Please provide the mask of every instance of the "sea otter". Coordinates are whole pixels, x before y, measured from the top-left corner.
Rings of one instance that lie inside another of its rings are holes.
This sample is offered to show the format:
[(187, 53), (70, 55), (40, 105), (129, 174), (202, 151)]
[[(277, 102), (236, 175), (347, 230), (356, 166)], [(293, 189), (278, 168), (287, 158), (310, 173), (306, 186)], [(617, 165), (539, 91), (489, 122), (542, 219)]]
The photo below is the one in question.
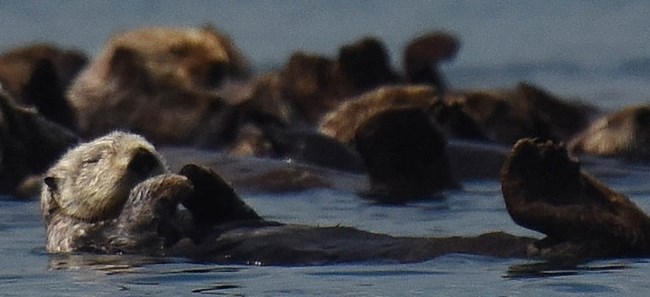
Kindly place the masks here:
[[(47, 250), (51, 252), (95, 251), (112, 252), (140, 251), (159, 252), (182, 235), (193, 234), (201, 228), (191, 224), (200, 223), (206, 226), (232, 216), (241, 219), (248, 217), (257, 217), (252, 210), (246, 214), (239, 213), (236, 209), (247, 209), (223, 181), (212, 175), (206, 174), (190, 165), (183, 168), (180, 175), (169, 173), (166, 162), (151, 144), (138, 135), (121, 132), (114, 132), (83, 144), (67, 152), (46, 174), (41, 195), (41, 209), (47, 229)], [(181, 202), (191, 213), (176, 210)], [(204, 199), (221, 199), (211, 205)], [(204, 197), (207, 195), (215, 195), (220, 197)], [(219, 207), (227, 208), (219, 211)]]
[(79, 75), (73, 82), (67, 94), (69, 101), (77, 113), (82, 134), (87, 137), (97, 137), (117, 128), (143, 134), (156, 144), (193, 145), (204, 147), (216, 147), (229, 140), (232, 111), (229, 103), (216, 92), (226, 78), (246, 77), (248, 66), (229, 39), (212, 29), (151, 27), (133, 30), (116, 35), (107, 44), (104, 49)]
[(212, 170), (198, 165), (187, 164), (178, 174), (168, 173), (164, 161), (151, 145), (141, 137), (123, 132), (116, 132), (71, 149), (47, 174), (41, 196), (42, 213), (47, 229), (47, 251), (52, 252), (134, 253), (184, 257), (201, 261), (271, 265), (308, 265), (366, 261), (416, 262), (451, 253), (463, 253), (501, 257), (525, 257), (590, 259), (600, 257), (640, 256), (649, 254), (648, 241), (650, 219), (630, 201), (579, 170), (579, 165), (567, 157), (566, 151), (562, 146), (526, 139), (517, 143), (503, 168), (503, 191), (508, 211), (517, 224), (545, 233), (548, 237), (542, 240), (494, 232), (472, 237), (420, 238), (383, 235), (345, 227), (317, 227), (281, 223), (264, 220), (241, 199), (228, 183)]
[[(320, 126), (321, 132), (357, 149), (365, 164), (370, 181), (371, 187), (369, 196), (384, 202), (399, 202), (436, 196), (441, 190), (457, 187), (449, 165), (448, 155), (457, 152), (461, 155), (466, 151), (462, 148), (452, 150), (447, 148), (447, 136), (453, 135), (459, 138), (483, 139), (481, 132), (472, 120), (457, 107), (438, 100), (437, 92), (432, 87), (424, 85), (412, 85), (410, 86), (385, 86), (366, 93), (343, 104), (325, 116)], [(471, 168), (466, 172), (458, 173), (464, 177), (472, 177)], [(498, 165), (493, 171), (495, 176), (498, 172)]]
[(637, 161), (646, 162), (650, 161), (650, 105), (640, 105), (626, 108), (603, 117), (595, 122), (572, 140), (569, 144), (570, 151), (575, 154), (584, 154), (608, 157), (616, 157), (631, 161)]
[(196, 165), (185, 165), (178, 175), (168, 172), (164, 161), (151, 144), (139, 136), (122, 132), (114, 132), (69, 150), (47, 173), (41, 195), (41, 209), (47, 232), (46, 251), (54, 253), (90, 252), (95, 253), (129, 253), (178, 256), (221, 263), (255, 263), (281, 265), (327, 264), (345, 262), (372, 261), (394, 261), (407, 262), (422, 261), (449, 253), (466, 253), (512, 257), (524, 256), (525, 246), (533, 240), (497, 232), (469, 238), (454, 237), (444, 238), (406, 238), (371, 233), (347, 227), (319, 227), (285, 224), (265, 220), (243, 202), (228, 184), (212, 170)]
[(248, 90), (240, 100), (249, 107), (263, 107), (258, 110), (275, 116), (290, 125), (294, 125), (302, 128), (306, 126), (313, 127), (322, 121), (322, 117), (342, 103), (351, 100), (356, 96), (383, 86), (411, 84), (427, 84), (441, 93), (447, 88), (437, 68), (439, 62), (453, 58), (459, 47), (457, 38), (446, 32), (430, 32), (412, 41), (404, 51), (405, 75), (401, 75), (391, 67), (390, 57), (382, 41), (372, 36), (362, 38), (352, 43), (341, 46), (336, 57), (328, 57), (318, 54), (300, 51), (293, 53), (283, 67), (278, 71), (264, 75), (251, 82)]
[(485, 141), (487, 138), (482, 129), (463, 109), (463, 105), (455, 102), (448, 103), (441, 100), (435, 88), (425, 85), (391, 85), (377, 88), (350, 99), (328, 113), (324, 115), (319, 125), (319, 130), (323, 133), (332, 137), (344, 143), (351, 143), (358, 128), (364, 121), (375, 115), (388, 110), (404, 108), (418, 108), (429, 114), (448, 138)]
[(79, 142), (79, 138), (72, 131), (58, 124), (47, 119), (33, 108), (20, 107), (11, 96), (0, 88), (0, 194), (6, 194), (21, 198), (28, 198), (37, 195), (40, 182), (40, 175), (51, 166), (62, 153)]
[(517, 224), (546, 234), (546, 238), (537, 242), (529, 247), (529, 254), (534, 256), (549, 257), (566, 257), (589, 258), (631, 256), (641, 256), (650, 254), (650, 219), (643, 211), (627, 198), (604, 185), (593, 177), (581, 171), (579, 163), (569, 158), (566, 148), (562, 145), (531, 139), (522, 139), (515, 144), (502, 169), (502, 190), (508, 212)]
[(73, 131), (77, 130), (76, 116), (72, 108), (66, 99), (65, 92), (72, 80), (87, 62), (87, 58), (85, 54), (77, 50), (65, 49), (49, 44), (42, 43), (29, 45), (12, 49), (0, 55), (0, 83), (18, 104), (36, 108), (41, 115)]
[(356, 97), (340, 105), (335, 109), (325, 115), (319, 125), (319, 130), (323, 133), (332, 137), (344, 143), (351, 144), (359, 127), (369, 118), (382, 112), (393, 109), (404, 108), (418, 108), (422, 110), (428, 110), (433, 108), (439, 100), (437, 93), (433, 88), (422, 85), (414, 85), (412, 86), (384, 86)]
[(338, 57), (334, 59), (317, 54), (299, 51), (292, 54), (282, 69), (276, 72), (267, 74), (251, 82), (251, 90), (242, 100), (247, 108), (258, 108), (257, 110), (274, 116), (286, 123), (293, 126), (301, 127), (317, 125), (323, 115), (337, 106), (348, 98), (382, 85), (396, 83), (402, 81), (392, 71), (386, 51), (383, 44), (375, 38), (367, 37), (354, 43), (342, 46), (339, 51)]
[(514, 89), (496, 90), (458, 91), (447, 93), (443, 100), (449, 104), (457, 105), (477, 124), (488, 140), (497, 143), (512, 146), (518, 139), (529, 137), (536, 137), (561, 141), (567, 141), (587, 126), (591, 120), (592, 116), (597, 113), (597, 109), (581, 102), (565, 100), (557, 97), (537, 86), (522, 81)]

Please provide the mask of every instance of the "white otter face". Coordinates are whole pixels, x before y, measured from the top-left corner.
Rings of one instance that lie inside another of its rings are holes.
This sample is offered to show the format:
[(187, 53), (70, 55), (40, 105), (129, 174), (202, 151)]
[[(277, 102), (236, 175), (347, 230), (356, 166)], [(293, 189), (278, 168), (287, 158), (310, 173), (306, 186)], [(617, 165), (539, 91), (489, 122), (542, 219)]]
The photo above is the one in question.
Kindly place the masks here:
[(150, 177), (164, 173), (167, 169), (163, 159), (151, 144), (141, 137), (137, 135), (121, 132), (114, 132), (89, 142), (82, 144), (66, 153), (48, 172), (41, 196), (42, 210), (47, 221), (48, 214), (57, 208), (68, 216), (87, 221), (94, 221), (109, 218), (118, 214), (122, 206), (127, 199), (132, 188), (139, 183)]

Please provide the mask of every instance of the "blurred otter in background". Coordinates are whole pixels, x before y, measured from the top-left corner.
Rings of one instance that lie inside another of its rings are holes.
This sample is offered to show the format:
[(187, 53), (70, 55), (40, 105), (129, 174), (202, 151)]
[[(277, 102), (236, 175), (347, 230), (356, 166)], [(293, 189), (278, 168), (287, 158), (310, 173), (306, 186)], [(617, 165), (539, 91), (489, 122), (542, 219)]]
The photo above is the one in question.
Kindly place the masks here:
[(579, 102), (565, 101), (556, 97), (544, 90), (531, 84), (522, 82), (513, 90), (458, 91), (447, 94), (444, 100), (450, 104), (458, 105), (480, 128), (490, 141), (510, 146), (520, 139), (528, 137), (536, 137), (561, 141), (567, 141), (590, 123), (594, 114), (597, 113), (595, 108)]
[(247, 105), (273, 107), (269, 110), (276, 112), (278, 117), (292, 126), (314, 127), (322, 120), (322, 116), (353, 97), (382, 86), (413, 83), (430, 85), (440, 92), (448, 88), (443, 84), (444, 80), (437, 67), (440, 61), (452, 59), (460, 44), (456, 38), (449, 33), (439, 32), (431, 32), (413, 41), (404, 52), (406, 72), (403, 76), (392, 69), (389, 56), (382, 42), (374, 37), (366, 37), (340, 48), (337, 57), (333, 59), (311, 53), (295, 52), (280, 71), (261, 76), (253, 85), (248, 97), (241, 101), (251, 101)]
[(364, 161), (370, 181), (370, 190), (366, 196), (382, 202), (397, 203), (434, 196), (444, 189), (457, 186), (450, 172), (446, 146), (446, 138), (435, 117), (436, 111), (443, 108), (433, 87), (421, 86), (402, 86), (382, 87), (341, 104), (338, 108), (326, 115), (320, 125), (320, 131), (356, 149)]
[(445, 94), (449, 88), (448, 84), (439, 69), (438, 64), (442, 62), (454, 59), (461, 45), (460, 40), (455, 36), (447, 32), (435, 31), (423, 35), (411, 41), (407, 46), (403, 54), (403, 60), (406, 78), (408, 82), (416, 84), (428, 84), (434, 86), (437, 91), (441, 94)]
[(41, 116), (35, 109), (18, 106), (9, 94), (0, 89), (0, 194), (11, 195), (20, 198), (28, 198), (36, 194), (41, 181), (41, 175), (63, 153), (78, 142), (78, 137), (68, 129)]
[(356, 131), (353, 142), (365, 163), (370, 181), (370, 190), (364, 196), (386, 203), (401, 203), (411, 200), (428, 198), (437, 195), (441, 190), (457, 187), (450, 171), (446, 148), (446, 139), (438, 127), (427, 113), (417, 108), (405, 108), (388, 110), (367, 118)]
[(577, 154), (583, 154), (607, 157), (616, 157), (631, 161), (650, 162), (650, 105), (642, 105), (628, 107), (605, 116), (599, 119), (569, 142), (569, 148), (572, 153)]
[(302, 128), (316, 126), (323, 114), (333, 109), (348, 98), (382, 85), (396, 83), (400, 80), (390, 67), (390, 61), (383, 44), (375, 38), (367, 37), (352, 44), (341, 46), (337, 59), (332, 59), (316, 54), (301, 52), (297, 52), (292, 55), (282, 69), (262, 76), (252, 83), (252, 90), (247, 97), (241, 100), (248, 108), (256, 108), (261, 112), (270, 113), (290, 126)]
[(246, 77), (249, 72), (247, 63), (229, 39), (212, 28), (192, 29), (153, 27), (133, 30), (118, 34), (109, 41), (101, 54), (92, 61), (74, 81), (68, 93), (68, 98), (78, 115), (80, 128), (84, 136), (97, 136), (116, 129), (122, 129), (144, 134), (157, 144), (194, 145), (213, 147), (227, 141), (231, 133), (229, 104), (214, 91), (229, 77)]
[(64, 49), (51, 44), (33, 44), (12, 49), (0, 55), (0, 84), (20, 105), (34, 107), (42, 115), (48, 119), (62, 125), (71, 130), (77, 131), (77, 119), (74, 111), (65, 97), (65, 92), (72, 81), (87, 62), (87, 58), (85, 54), (77, 50)]

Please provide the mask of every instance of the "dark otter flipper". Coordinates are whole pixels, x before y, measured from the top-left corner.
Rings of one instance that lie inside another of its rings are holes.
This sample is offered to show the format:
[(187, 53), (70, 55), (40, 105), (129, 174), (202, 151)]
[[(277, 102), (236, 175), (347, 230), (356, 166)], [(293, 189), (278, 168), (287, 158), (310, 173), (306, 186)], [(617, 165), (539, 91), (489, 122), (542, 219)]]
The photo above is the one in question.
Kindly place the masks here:
[(366, 165), (371, 185), (371, 189), (367, 197), (386, 203), (402, 203), (406, 201), (433, 196), (443, 189), (457, 186), (451, 175), (446, 150), (446, 139), (440, 130), (427, 113), (418, 108), (396, 108), (375, 115), (364, 121), (356, 131), (354, 142)]
[(544, 233), (555, 242), (569, 242), (577, 244), (599, 242), (599, 246), (605, 246), (601, 256), (645, 254), (650, 251), (650, 218), (626, 197), (614, 191), (587, 174), (581, 172), (579, 163), (568, 158), (565, 146), (523, 138), (515, 144), (510, 155), (504, 164), (501, 174), (502, 190), (508, 212), (517, 224)]
[(186, 176), (192, 183), (194, 187), (193, 193), (182, 204), (192, 213), (195, 223), (199, 226), (206, 227), (220, 223), (239, 220), (258, 220), (262, 218), (251, 208), (236, 194), (231, 186), (212, 170), (193, 164), (187, 164), (180, 170), (180, 174)]

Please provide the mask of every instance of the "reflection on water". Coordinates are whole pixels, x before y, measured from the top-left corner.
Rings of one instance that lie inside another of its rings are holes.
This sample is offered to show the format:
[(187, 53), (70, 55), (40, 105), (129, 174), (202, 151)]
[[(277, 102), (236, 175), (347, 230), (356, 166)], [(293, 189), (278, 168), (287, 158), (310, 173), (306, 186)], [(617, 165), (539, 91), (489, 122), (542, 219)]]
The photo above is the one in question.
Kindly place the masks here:
[(589, 273), (598, 273), (613, 270), (620, 270), (628, 268), (628, 264), (615, 262), (611, 263), (593, 262), (586, 263), (583, 261), (578, 261), (570, 259), (563, 259), (565, 260), (537, 262), (513, 265), (509, 267), (505, 278), (526, 278), (551, 277), (575, 275)]
[(153, 257), (134, 255), (103, 255), (81, 254), (76, 254), (72, 255), (49, 255), (48, 269), (53, 270), (64, 270), (68, 269), (72, 270), (89, 269), (110, 274), (138, 273), (136, 268), (147, 265), (169, 263), (173, 260), (172, 259), (159, 257)]

